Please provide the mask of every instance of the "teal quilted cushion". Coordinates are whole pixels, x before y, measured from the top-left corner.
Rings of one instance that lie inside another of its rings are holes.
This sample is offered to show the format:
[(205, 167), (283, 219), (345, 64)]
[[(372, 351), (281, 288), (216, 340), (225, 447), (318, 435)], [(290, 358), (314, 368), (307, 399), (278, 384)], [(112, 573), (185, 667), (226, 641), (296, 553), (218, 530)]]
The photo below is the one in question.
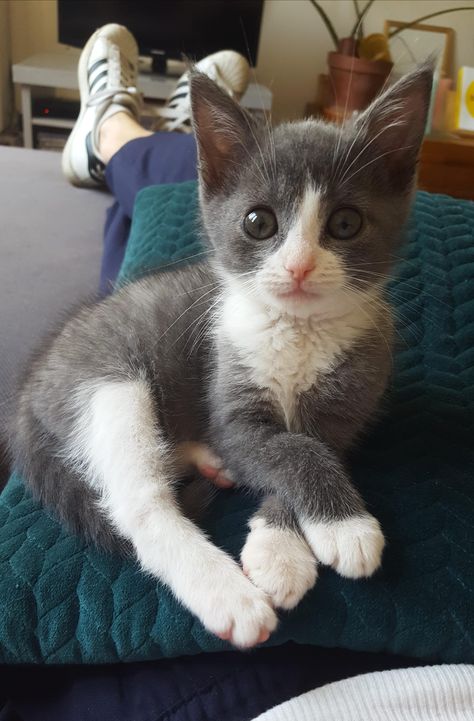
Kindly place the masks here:
[[(419, 192), (406, 252), (390, 291), (399, 316), (394, 385), (388, 395), (384, 417), (352, 461), (354, 477), (372, 511), (381, 521), (388, 540), (382, 571), (367, 581), (344, 580), (329, 569), (323, 569), (316, 587), (293, 613), (281, 614), (281, 624), (271, 643), (278, 644), (287, 640), (361, 650), (386, 651), (446, 662), (474, 662), (474, 533), (474, 204)], [(31, 499), (19, 479), (13, 477), (0, 498), (0, 661), (30, 663), (92, 663), (139, 660), (222, 649), (227, 645), (206, 633), (199, 623), (160, 585), (140, 572), (134, 563), (100, 553), (67, 533)], [(122, 282), (156, 265), (181, 261), (200, 252), (195, 216), (196, 192), (193, 182), (175, 186), (146, 188), (138, 197), (129, 247), (123, 265)], [(222, 492), (205, 524), (215, 541), (237, 556), (245, 537), (245, 523), (253, 503), (236, 492)]]

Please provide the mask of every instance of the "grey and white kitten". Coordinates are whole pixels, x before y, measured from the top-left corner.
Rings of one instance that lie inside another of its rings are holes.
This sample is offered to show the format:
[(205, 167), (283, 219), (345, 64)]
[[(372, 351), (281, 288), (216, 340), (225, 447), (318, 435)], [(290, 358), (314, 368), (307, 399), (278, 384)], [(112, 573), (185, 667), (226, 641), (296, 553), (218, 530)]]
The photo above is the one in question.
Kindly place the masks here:
[[(293, 608), (316, 581), (318, 563), (330, 565), (347, 578), (370, 576), (380, 564), (384, 540), (378, 521), (369, 514), (345, 467), (344, 455), (373, 416), (390, 374), (392, 321), (383, 288), (409, 211), (431, 88), (431, 70), (425, 66), (398, 82), (355, 121), (341, 128), (312, 120), (282, 125), (271, 132), (261, 128), (207, 77), (196, 73), (191, 80), (193, 119), (198, 146), (202, 220), (209, 247), (208, 259), (183, 269), (159, 272), (122, 288), (111, 297), (79, 310), (46, 344), (32, 362), (20, 391), (12, 447), (15, 465), (35, 494), (75, 531), (109, 549), (119, 538), (134, 552), (142, 567), (165, 583), (211, 632), (243, 648), (266, 640), (278, 623), (274, 608)], [(222, 486), (234, 481), (263, 497), (242, 552), (242, 568), (185, 516), (177, 494), (177, 481), (193, 466)]]

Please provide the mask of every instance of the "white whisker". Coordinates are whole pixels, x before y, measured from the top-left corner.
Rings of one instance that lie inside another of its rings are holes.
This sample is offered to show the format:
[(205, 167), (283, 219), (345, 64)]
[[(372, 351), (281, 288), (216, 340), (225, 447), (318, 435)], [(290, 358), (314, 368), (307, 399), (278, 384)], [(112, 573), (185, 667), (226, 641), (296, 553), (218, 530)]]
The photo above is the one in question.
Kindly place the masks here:
[(343, 185), (349, 181), (356, 175), (364, 169), (370, 165), (378, 161), (382, 158), (393, 153), (412, 148), (414, 147), (413, 144), (405, 146), (401, 146), (397, 148), (383, 153), (379, 155), (375, 158), (369, 161), (363, 165), (355, 171), (348, 177), (341, 181), (340, 185)]

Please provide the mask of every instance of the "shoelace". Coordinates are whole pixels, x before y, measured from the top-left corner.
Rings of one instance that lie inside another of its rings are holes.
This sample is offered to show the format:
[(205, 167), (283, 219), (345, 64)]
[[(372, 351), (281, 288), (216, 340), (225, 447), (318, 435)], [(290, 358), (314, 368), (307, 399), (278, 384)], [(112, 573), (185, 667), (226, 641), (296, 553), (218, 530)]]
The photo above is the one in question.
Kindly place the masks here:
[(117, 86), (118, 87), (107, 88), (92, 95), (87, 102), (87, 106), (92, 107), (99, 105), (108, 100), (112, 100), (117, 94), (126, 94), (131, 96), (135, 104), (138, 105), (140, 101), (140, 94), (137, 88), (134, 86), (125, 87)]
[[(190, 123), (191, 113), (190, 96), (188, 91), (185, 97), (181, 98), (174, 107), (165, 106), (157, 111), (162, 121), (158, 124), (159, 129), (170, 131), (179, 130), (186, 133), (192, 132), (192, 128)], [(233, 91), (228, 85), (222, 76), (217, 65), (213, 64), (205, 73), (232, 97), (234, 95)]]

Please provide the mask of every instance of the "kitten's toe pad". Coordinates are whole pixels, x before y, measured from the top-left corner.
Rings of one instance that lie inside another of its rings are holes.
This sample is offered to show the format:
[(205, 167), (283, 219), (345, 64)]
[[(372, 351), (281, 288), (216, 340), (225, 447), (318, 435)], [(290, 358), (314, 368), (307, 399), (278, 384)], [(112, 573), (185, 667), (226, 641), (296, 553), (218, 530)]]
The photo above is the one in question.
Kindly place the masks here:
[(368, 513), (362, 516), (355, 516), (344, 520), (320, 522), (314, 522), (306, 521), (301, 524), (307, 540), (317, 559), (322, 563), (331, 566), (343, 576), (350, 578), (369, 577), (380, 565), (385, 541), (378, 521)]
[(201, 474), (219, 488), (232, 488), (234, 484), (230, 471), (224, 469), (219, 465), (212, 466), (206, 465), (208, 466), (198, 466), (198, 469)]
[(220, 488), (230, 488), (234, 486), (234, 482), (230, 471), (224, 469), (223, 461), (204, 443), (192, 442), (182, 442), (178, 447), (181, 464), (195, 466), (201, 475), (208, 479), (215, 485)]
[(237, 572), (238, 578), (221, 578), (219, 583), (215, 584), (214, 589), (209, 589), (205, 611), (200, 616), (206, 628), (220, 638), (228, 641), (240, 648), (249, 648), (266, 641), (277, 626), (278, 620), (267, 595), (261, 590), (255, 587), (238, 568)]
[(310, 588), (314, 587), (317, 577), (317, 565), (314, 557), (305, 540), (292, 530), (273, 527), (266, 524), (264, 519), (256, 518), (249, 523), (251, 529), (241, 555), (241, 559), (244, 571), (254, 584), (269, 595), (275, 607), (286, 609), (294, 608)]

